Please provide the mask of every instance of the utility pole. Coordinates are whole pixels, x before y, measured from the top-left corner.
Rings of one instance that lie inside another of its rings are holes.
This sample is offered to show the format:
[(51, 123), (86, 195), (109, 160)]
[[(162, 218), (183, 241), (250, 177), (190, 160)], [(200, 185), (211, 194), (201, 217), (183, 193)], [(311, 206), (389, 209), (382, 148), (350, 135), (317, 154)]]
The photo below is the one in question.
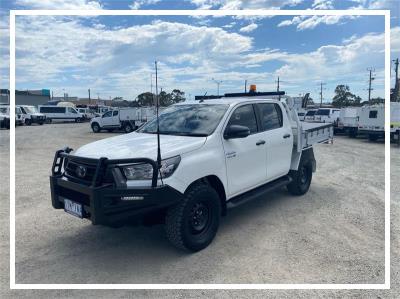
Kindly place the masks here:
[(244, 88), (244, 92), (247, 93), (247, 80), (245, 80)]
[(398, 70), (399, 64), (399, 60), (398, 58), (392, 61), (396, 62), (395, 63), (395, 79), (394, 96), (394, 101), (398, 101), (399, 95), (399, 83)]
[(322, 107), (323, 95), (323, 90), (324, 90), (323, 86), (327, 84), (325, 82), (324, 84), (321, 80), (320, 85), (320, 107)]
[(91, 100), (90, 87), (88, 90), (88, 94), (89, 104), (91, 104)]
[(53, 90), (51, 94), (51, 98), (53, 101)]
[(153, 79), (153, 74), (152, 72), (150, 78), (151, 76), (150, 80), (151, 79), (150, 85), (151, 89), (151, 95), (153, 92), (153, 83), (152, 85), (153, 80), (152, 77)]
[(368, 96), (368, 102), (370, 105), (371, 95), (371, 91), (374, 89), (370, 86), (372, 85), (372, 81), (376, 78), (374, 76), (373, 78), (373, 73), (375, 70), (375, 69), (371, 67), (366, 69), (368, 70), (366, 71), (369, 71), (369, 79)]
[(220, 84), (224, 81), (220, 80), (215, 80), (213, 77), (212, 79), (217, 85), (217, 95), (219, 95), (219, 90)]

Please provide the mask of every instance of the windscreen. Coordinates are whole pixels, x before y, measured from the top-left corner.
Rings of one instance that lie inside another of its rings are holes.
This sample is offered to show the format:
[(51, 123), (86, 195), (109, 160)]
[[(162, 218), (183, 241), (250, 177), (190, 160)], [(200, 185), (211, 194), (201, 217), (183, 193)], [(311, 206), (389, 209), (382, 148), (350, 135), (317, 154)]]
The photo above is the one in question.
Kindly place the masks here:
[(25, 106), (24, 109), (27, 113), (33, 114), (34, 113), (38, 113), (38, 111), (36, 107), (30, 106)]
[(311, 116), (315, 115), (316, 110), (315, 112), (314, 110), (312, 111), (308, 111), (306, 114), (306, 116)]
[[(179, 105), (173, 106), (163, 111), (159, 116), (159, 122), (160, 134), (190, 136), (207, 136), (213, 133), (228, 108), (228, 105), (220, 104), (188, 104), (186, 105)], [(157, 118), (153, 118), (153, 119), (136, 132), (149, 133), (155, 134), (157, 131)]]

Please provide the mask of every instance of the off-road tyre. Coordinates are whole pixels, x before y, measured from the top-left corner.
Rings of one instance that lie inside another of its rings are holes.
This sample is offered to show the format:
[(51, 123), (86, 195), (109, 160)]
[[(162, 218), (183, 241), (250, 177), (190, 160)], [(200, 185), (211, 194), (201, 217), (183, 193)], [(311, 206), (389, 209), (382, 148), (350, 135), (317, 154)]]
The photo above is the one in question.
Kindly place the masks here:
[[(189, 188), (181, 202), (174, 206), (170, 207), (167, 211), (165, 221), (165, 229), (168, 240), (177, 248), (192, 252), (200, 251), (208, 246), (214, 238), (218, 230), (221, 213), (221, 206), (220, 199), (217, 192), (210, 185), (203, 183), (198, 183)], [(206, 219), (204, 224), (204, 219)]]
[(312, 179), (312, 165), (311, 161), (307, 160), (301, 160), (299, 165), (298, 170), (291, 170), (288, 175), (292, 178), (292, 182), (287, 185), (287, 188), (290, 193), (297, 196), (303, 195), (308, 192)]

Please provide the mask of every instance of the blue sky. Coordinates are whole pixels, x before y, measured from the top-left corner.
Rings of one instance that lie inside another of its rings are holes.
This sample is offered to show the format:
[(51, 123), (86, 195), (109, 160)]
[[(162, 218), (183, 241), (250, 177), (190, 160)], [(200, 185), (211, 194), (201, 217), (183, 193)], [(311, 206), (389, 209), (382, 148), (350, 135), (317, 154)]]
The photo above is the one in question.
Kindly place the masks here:
[[(221, 93), (243, 91), (245, 79), (250, 84), (257, 84), (258, 90), (272, 90), (276, 88), (277, 76), (281, 81), (281, 89), (294, 96), (307, 92), (315, 99), (319, 98), (319, 82), (324, 81), (324, 101), (330, 100), (337, 84), (348, 84), (354, 93), (366, 100), (368, 83), (367, 67), (376, 68), (372, 96), (384, 96), (384, 38), (384, 20), (383, 16), (339, 17), (320, 16), (316, 17), (282, 16), (266, 17), (196, 17), (188, 16), (148, 17), (130, 16), (75, 17), (38, 17), (18, 16), (16, 32), (16, 79), (17, 89), (35, 89), (48, 88), (54, 91), (55, 96), (66, 92), (71, 96), (87, 97), (87, 88), (91, 89), (93, 96), (104, 98), (121, 96), (129, 100), (134, 99), (140, 92), (150, 91), (152, 67), (156, 58), (160, 63), (160, 86), (165, 90), (179, 88), (192, 97), (198, 94), (216, 94), (216, 85), (212, 78), (223, 81), (220, 86)], [(392, 45), (392, 59), (400, 55), (400, 32), (399, 21), (400, 1), (372, 0), (341, 1), (337, 0), (297, 0), (213, 1), (203, 0), (169, 1), (145, 0), (138, 1), (34, 0), (1, 1), (1, 19), (0, 23), (1, 88), (8, 88), (8, 20), (6, 16), (9, 9), (263, 9), (346, 9), (350, 8), (371, 9), (391, 9)]]

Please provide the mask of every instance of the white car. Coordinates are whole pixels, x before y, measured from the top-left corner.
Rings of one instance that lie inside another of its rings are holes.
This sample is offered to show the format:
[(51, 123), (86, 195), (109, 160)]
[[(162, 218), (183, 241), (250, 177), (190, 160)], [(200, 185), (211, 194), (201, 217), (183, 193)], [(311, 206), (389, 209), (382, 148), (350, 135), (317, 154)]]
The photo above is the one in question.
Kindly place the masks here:
[[(302, 195), (308, 192), (316, 165), (312, 144), (329, 141), (333, 136), (332, 124), (303, 123), (299, 121), (296, 110), (292, 109), (290, 103), (283, 103), (278, 100), (261, 97), (241, 96), (172, 105), (161, 114), (134, 132), (105, 139), (84, 145), (74, 152), (68, 148), (56, 152), (50, 180), (53, 207), (78, 217), (88, 219), (94, 224), (117, 226), (129, 222), (144, 222), (161, 221), (165, 223), (167, 237), (176, 247), (192, 251), (201, 250), (210, 244), (217, 232), (221, 215), (225, 215), (228, 209), (280, 187), (286, 186), (291, 194)], [(157, 132), (157, 123), (159, 123), (159, 136)], [(160, 148), (157, 141), (160, 136)]]
[(337, 123), (340, 113), (340, 109), (330, 108), (320, 108), (315, 112), (313, 121), (315, 122), (330, 123)]
[(24, 119), (24, 123), (27, 125), (31, 125), (35, 123), (42, 125), (46, 122), (46, 115), (42, 113), (39, 113), (38, 109), (34, 106), (28, 105), (19, 105), (15, 106), (18, 107), (23, 115)]
[(308, 109), (304, 116), (304, 121), (308, 122), (312, 122), (314, 120), (314, 116), (317, 110), (318, 109), (310, 109), (309, 111)]
[(10, 121), (9, 110), (9, 106), (0, 105), (0, 128), (3, 128), (10, 129)]

